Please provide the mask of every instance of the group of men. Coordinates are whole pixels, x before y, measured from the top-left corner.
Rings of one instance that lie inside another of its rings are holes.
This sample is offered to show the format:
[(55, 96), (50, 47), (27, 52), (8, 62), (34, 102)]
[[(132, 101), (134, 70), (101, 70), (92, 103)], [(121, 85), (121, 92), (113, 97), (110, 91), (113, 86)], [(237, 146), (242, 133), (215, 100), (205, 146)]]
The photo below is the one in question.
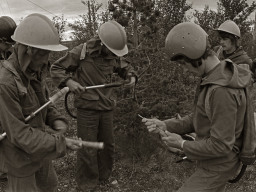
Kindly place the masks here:
[[(59, 43), (59, 36), (56, 29), (50, 19), (42, 14), (35, 13), (27, 16), (9, 35), (8, 39), (17, 42), (13, 47), (13, 51), (9, 58), (2, 62), (0, 67), (0, 99), (1, 107), (0, 118), (1, 130), (6, 133), (6, 137), (1, 136), (1, 160), (4, 160), (1, 172), (8, 174), (8, 183), (7, 192), (34, 192), (39, 191), (52, 192), (57, 190), (57, 176), (52, 164), (51, 160), (64, 156), (67, 148), (78, 151), (77, 156), (77, 173), (76, 178), (79, 190), (86, 191), (92, 190), (101, 182), (106, 182), (109, 178), (112, 170), (114, 149), (113, 126), (113, 110), (115, 103), (111, 88), (92, 90), (85, 90), (86, 86), (111, 83), (111, 74), (116, 72), (123, 78), (129, 80), (126, 85), (131, 86), (136, 82), (136, 74), (128, 62), (120, 57), (128, 53), (126, 34), (122, 26), (114, 21), (107, 22), (100, 26), (98, 35), (87, 42), (74, 48), (63, 57), (54, 63), (51, 68), (51, 75), (54, 83), (60, 88), (67, 86), (69, 90), (76, 93), (75, 105), (78, 109), (77, 122), (77, 132), (79, 139), (64, 138), (64, 134), (68, 127), (68, 122), (56, 109), (54, 105), (50, 104), (27, 122), (26, 117), (33, 113), (48, 101), (49, 95), (46, 80), (48, 59), (51, 51), (62, 51), (68, 48)], [(104, 150), (82, 147), (80, 140), (89, 141), (99, 141), (104, 142)]]
[[(26, 17), (17, 27), (14, 21), (8, 17), (0, 17), (0, 23), (6, 21), (6, 25), (0, 24), (1, 43), (5, 44), (7, 48), (13, 47), (12, 53), (8, 58), (4, 56), (0, 68), (0, 125), (1, 131), (6, 133), (6, 137), (1, 136), (0, 150), (1, 154), (1, 175), (8, 174), (8, 183), (7, 192), (35, 192), (39, 191), (52, 192), (57, 190), (57, 176), (52, 164), (51, 160), (64, 156), (67, 148), (74, 150), (78, 150), (77, 155), (76, 179), (79, 190), (86, 191), (94, 190), (99, 183), (108, 181), (112, 171), (114, 150), (113, 121), (113, 110), (117, 102), (110, 88), (94, 89), (86, 90), (87, 86), (111, 83), (114, 72), (124, 79), (129, 79), (127, 86), (133, 86), (137, 81), (137, 76), (130, 64), (123, 57), (128, 53), (126, 33), (123, 27), (115, 21), (108, 21), (99, 27), (97, 36), (67, 52), (67, 54), (52, 64), (50, 70), (52, 80), (58, 88), (67, 87), (76, 94), (74, 103), (77, 110), (77, 135), (81, 140), (104, 142), (105, 148), (101, 150), (83, 147), (80, 140), (66, 138), (64, 134), (68, 127), (68, 122), (56, 109), (54, 105), (50, 104), (27, 122), (26, 117), (35, 111), (48, 101), (49, 95), (46, 81), (47, 67), (50, 51), (65, 51), (67, 48), (59, 43), (59, 36), (51, 20), (42, 14), (34, 13)], [(220, 45), (212, 50), (209, 45), (207, 33), (199, 26), (193, 23), (187, 22), (176, 25), (169, 33), (166, 39), (165, 46), (173, 64), (180, 63), (187, 70), (194, 73), (202, 78), (198, 89), (193, 113), (180, 119), (171, 119), (163, 121), (156, 119), (142, 119), (149, 131), (161, 134), (163, 140), (168, 146), (182, 149), (188, 158), (197, 160), (197, 169), (178, 191), (224, 191), (226, 182), (237, 173), (241, 163), (239, 155), (244, 144), (243, 131), (251, 119), (249, 88), (252, 82), (252, 61), (239, 45), (240, 31), (237, 25), (232, 21), (227, 21), (219, 27)], [(197, 136), (195, 141), (186, 141), (179, 135), (195, 132)], [(248, 125), (246, 129), (255, 129)]]

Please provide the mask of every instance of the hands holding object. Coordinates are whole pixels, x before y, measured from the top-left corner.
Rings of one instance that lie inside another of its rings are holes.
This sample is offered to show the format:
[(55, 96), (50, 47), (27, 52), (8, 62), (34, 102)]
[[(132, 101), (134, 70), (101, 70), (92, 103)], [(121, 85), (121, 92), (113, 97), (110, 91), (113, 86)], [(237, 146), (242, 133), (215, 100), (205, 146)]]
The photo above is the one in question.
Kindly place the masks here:
[[(170, 151), (177, 154), (183, 154), (182, 147), (183, 149), (183, 145), (186, 140), (185, 140), (179, 135), (175, 133), (171, 133), (168, 131), (167, 130), (166, 125), (164, 122), (157, 119), (148, 119), (138, 114), (139, 117), (142, 118), (142, 122), (146, 125), (149, 132), (158, 133), (161, 137), (161, 138), (167, 147), (169, 151)], [(186, 156), (176, 162), (178, 163), (188, 158)]]
[[(104, 146), (103, 142), (97, 142), (83, 141), (80, 139), (75, 139), (65, 138), (67, 147), (72, 150), (77, 150), (82, 147), (89, 147), (99, 149), (103, 149), (104, 147)], [(34, 112), (32, 112), (26, 119), (25, 117), (25, 122), (27, 122), (31, 119), (39, 112), (51, 103), (53, 103), (58, 100), (61, 96), (65, 95), (69, 90), (69, 88), (67, 87), (65, 87), (59, 91), (51, 97), (50, 96), (49, 101), (42, 106)], [(6, 133), (5, 132), (0, 135), (0, 141), (4, 139), (6, 137)], [(58, 126), (56, 127), (57, 129), (61, 127), (63, 127), (63, 125)], [(58, 124), (60, 124), (60, 122), (55, 122)]]

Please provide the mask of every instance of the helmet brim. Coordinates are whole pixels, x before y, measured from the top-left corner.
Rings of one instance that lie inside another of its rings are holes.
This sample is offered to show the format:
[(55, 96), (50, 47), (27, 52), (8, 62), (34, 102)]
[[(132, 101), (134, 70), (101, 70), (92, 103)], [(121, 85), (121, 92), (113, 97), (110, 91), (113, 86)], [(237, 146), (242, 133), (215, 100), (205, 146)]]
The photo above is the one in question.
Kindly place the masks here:
[(119, 57), (121, 57), (127, 54), (128, 54), (128, 48), (126, 44), (122, 50), (119, 50), (111, 48), (105, 44), (104, 44), (110, 51)]
[(60, 45), (31, 45), (31, 47), (33, 47), (45, 50), (54, 51), (63, 51), (68, 49), (69, 48), (63, 45), (59, 44)]
[(65, 46), (60, 44), (54, 45), (56, 44), (52, 45), (35, 45), (22, 42), (15, 39), (14, 35), (12, 35), (11, 38), (15, 41), (21, 44), (22, 44), (36, 48), (43, 49), (43, 50), (56, 51), (63, 51), (68, 49), (69, 48)]

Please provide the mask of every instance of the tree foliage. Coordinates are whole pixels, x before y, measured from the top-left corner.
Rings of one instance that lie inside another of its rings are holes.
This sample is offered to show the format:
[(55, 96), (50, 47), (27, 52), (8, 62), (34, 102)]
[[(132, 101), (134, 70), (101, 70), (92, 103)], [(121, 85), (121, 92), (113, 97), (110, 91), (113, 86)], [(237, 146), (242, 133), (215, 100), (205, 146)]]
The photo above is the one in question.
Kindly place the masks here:
[(63, 40), (64, 36), (64, 31), (65, 33), (67, 23), (67, 19), (65, 19), (63, 13), (62, 16), (58, 17), (60, 16), (54, 16), (52, 19), (53, 22), (58, 31), (59, 35), (61, 40)]
[(135, 48), (138, 48), (139, 44), (144, 40), (141, 39), (147, 38), (145, 39), (149, 38), (152, 39), (159, 28), (158, 29), (157, 19), (159, 18), (160, 14), (160, 13), (157, 8), (154, 0), (146, 0), (142, 1), (138, 0), (110, 0), (109, 3), (108, 8), (113, 18), (114, 19), (122, 25), (127, 28), (127, 31), (130, 31), (133, 38), (133, 44)]
[(160, 24), (162, 29), (164, 30), (164, 35), (165, 37), (168, 33), (173, 27), (174, 26), (186, 20), (186, 15), (185, 15), (188, 10), (192, 9), (192, 4), (187, 3), (187, 1), (185, 0), (178, 0), (180, 1), (172, 0), (164, 0), (162, 1), (158, 1), (158, 6), (160, 11), (162, 15)]
[(74, 21), (74, 23), (69, 23), (68, 25), (73, 31), (73, 40), (77, 40), (80, 42), (84, 42), (88, 40), (97, 34), (97, 30), (102, 20), (104, 22), (108, 20), (108, 13), (106, 12), (99, 12), (102, 7), (102, 3), (99, 3), (95, 0), (82, 1), (82, 3), (87, 9), (87, 13), (85, 14), (79, 15), (79, 18)]
[(217, 29), (225, 20), (232, 20), (239, 26), (241, 33), (242, 39), (241, 37), (241, 42), (244, 47), (244, 48), (248, 50), (251, 45), (249, 44), (253, 43), (250, 39), (252, 38), (252, 34), (251, 34), (249, 26), (252, 24), (252, 21), (248, 20), (248, 18), (256, 8), (256, 3), (253, 1), (251, 5), (248, 5), (247, 0), (219, 0), (219, 2), (217, 2), (217, 11), (209, 10), (209, 6), (205, 6), (204, 10), (201, 12), (197, 10), (194, 11), (195, 22), (199, 24), (202, 28), (206, 30), (206, 31), (210, 36), (211, 41), (212, 39), (212, 44), (214, 45), (218, 44), (218, 41), (216, 35), (213, 30), (213, 29)]

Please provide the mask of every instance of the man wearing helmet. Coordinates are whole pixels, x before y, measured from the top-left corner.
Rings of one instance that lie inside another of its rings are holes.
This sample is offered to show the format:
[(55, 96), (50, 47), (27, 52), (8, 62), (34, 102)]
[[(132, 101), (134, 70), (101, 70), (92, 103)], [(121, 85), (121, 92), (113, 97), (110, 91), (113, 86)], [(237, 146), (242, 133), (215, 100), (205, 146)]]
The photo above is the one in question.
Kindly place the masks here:
[[(11, 38), (12, 34), (13, 35), (15, 28), (16, 30), (16, 25), (15, 21), (11, 18), (7, 16), (3, 16), (1, 17), (0, 18), (0, 60), (4, 60), (8, 58), (10, 55), (12, 51), (12, 44), (14, 44), (14, 42)], [(1, 147), (0, 148), (0, 177), (1, 181), (2, 179), (6, 180), (7, 178), (7, 171), (6, 167), (4, 163), (3, 154)], [(0, 136), (0, 141), (4, 138)], [(0, 134), (2, 131), (1, 126), (0, 128)]]
[[(253, 158), (255, 149), (255, 135), (254, 122), (248, 90), (248, 86), (250, 83), (251, 75), (249, 71), (233, 63), (229, 60), (220, 61), (216, 55), (208, 46), (208, 37), (205, 31), (199, 26), (193, 23), (185, 22), (175, 26), (168, 34), (165, 44), (167, 51), (171, 58), (173, 64), (177, 63), (181, 64), (184, 69), (193, 73), (202, 78), (200, 89), (196, 95), (193, 113), (180, 119), (170, 119), (163, 121), (155, 119), (142, 119), (150, 132), (156, 132), (160, 134), (165, 131), (161, 138), (168, 146), (182, 149), (189, 159), (197, 161), (197, 168), (195, 172), (182, 186), (178, 191), (181, 192), (196, 192), (203, 191), (220, 192), (225, 190), (225, 186), (227, 181), (235, 176), (238, 170), (245, 153), (248, 157)], [(182, 139), (181, 135), (185, 134), (195, 132), (197, 135), (195, 141), (187, 141)], [(247, 142), (244, 138), (247, 132), (253, 139)], [(249, 151), (244, 151), (246, 146)], [(242, 130), (246, 130), (243, 135)]]
[[(109, 21), (99, 26), (98, 35), (85, 43), (76, 47), (65, 56), (54, 63), (51, 68), (51, 75), (54, 83), (59, 87), (68, 86), (72, 92), (76, 92), (76, 98), (74, 103), (77, 108), (77, 136), (90, 141), (99, 141), (104, 142), (104, 149), (100, 151), (84, 149), (79, 150), (77, 156), (77, 169), (76, 180), (80, 189), (84, 191), (94, 189), (99, 182), (108, 181), (112, 171), (114, 150), (113, 125), (113, 110), (116, 104), (115, 98), (112, 92), (112, 88), (100, 89), (95, 89), (85, 90), (84, 86), (90, 86), (111, 83), (111, 77), (114, 72), (124, 79), (130, 79), (129, 85), (134, 85), (136, 78), (135, 73), (129, 64), (124, 59), (120, 58), (128, 53), (126, 34), (122, 26), (118, 23), (114, 21)], [(68, 72), (72, 72), (73, 76), (71, 78)]]
[(7, 191), (14, 192), (33, 192), (37, 191), (52, 192), (57, 190), (57, 178), (56, 173), (52, 165), (51, 160), (63, 156), (66, 151), (66, 147), (75, 150), (81, 147), (81, 143), (77, 140), (68, 139), (63, 136), (63, 132), (67, 129), (67, 122), (63, 116), (59, 113), (53, 105), (49, 105), (38, 113), (36, 116), (27, 122), (25, 118), (37, 110), (42, 105), (48, 101), (48, 94), (46, 82), (46, 70), (50, 51), (59, 51), (68, 49), (59, 43), (59, 37), (57, 31), (50, 19), (43, 15), (35, 13), (26, 17), (19, 25), (16, 29), (12, 38), (16, 43), (14, 47), (14, 51), (8, 59), (4, 61), (0, 68), (0, 102), (1, 106), (0, 115), (0, 123), (1, 127), (6, 133), (7, 137), (1, 141), (1, 147), (3, 147), (5, 161), (8, 171), (8, 187)]
[(234, 63), (242, 66), (248, 69), (252, 69), (252, 60), (243, 49), (242, 46), (239, 46), (239, 40), (241, 37), (240, 30), (236, 23), (230, 20), (228, 20), (221, 24), (217, 30), (220, 40), (220, 46), (218, 46), (214, 47), (214, 50), (220, 60), (229, 59), (233, 61)]
[(4, 60), (8, 58), (12, 52), (13, 51), (9, 49), (11, 49), (14, 42), (11, 38), (11, 35), (13, 35), (15, 28), (16, 30), (16, 25), (15, 21), (11, 18), (7, 16), (4, 16), (0, 17), (0, 54), (1, 52), (0, 59), (3, 60)]

